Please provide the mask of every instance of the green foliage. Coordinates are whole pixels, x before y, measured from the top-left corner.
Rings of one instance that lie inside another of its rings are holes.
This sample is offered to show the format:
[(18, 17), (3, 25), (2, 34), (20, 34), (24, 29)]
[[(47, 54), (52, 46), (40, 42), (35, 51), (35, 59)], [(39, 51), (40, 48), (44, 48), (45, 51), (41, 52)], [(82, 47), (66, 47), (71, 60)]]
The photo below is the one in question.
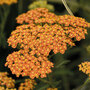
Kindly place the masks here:
[[(86, 39), (79, 42), (76, 42), (76, 46), (67, 50), (65, 54), (63, 55), (62, 55), (59, 53), (53, 56), (52, 56), (50, 60), (53, 62), (55, 67), (51, 69), (53, 70), (51, 74), (49, 74), (47, 78), (41, 79), (36, 79), (37, 83), (35, 90), (46, 90), (46, 88), (51, 87), (56, 87), (60, 90), (90, 90), (90, 82), (83, 84), (84, 81), (87, 76), (82, 73), (78, 71), (78, 64), (79, 64), (84, 61), (89, 61), (90, 59), (89, 47), (90, 45), (90, 29), (88, 29), (88, 36), (87, 34)], [(66, 1), (72, 12), (76, 15), (85, 18), (89, 23), (90, 21), (90, 0), (66, 0)], [(6, 45), (7, 47), (6, 39), (7, 39), (5, 35), (7, 35), (5, 28), (9, 28), (7, 27), (9, 24), (13, 27), (15, 28), (16, 25), (14, 25), (12, 26), (12, 22), (16, 23), (15, 21), (10, 21), (10, 23), (8, 24), (9, 19), (8, 18), (10, 8), (6, 7), (6, 12), (2, 13), (1, 5), (0, 7), (0, 11), (1, 9), (0, 16), (0, 46), (3, 46), (3, 49)], [(58, 3), (60, 7), (61, 5), (62, 7), (62, 0), (43, 0), (37, 1), (33, 0), (33, 3), (30, 3), (30, 5), (27, 4), (26, 7), (28, 6), (29, 9), (32, 9), (39, 7), (43, 7), (49, 9), (49, 11), (54, 11), (54, 6), (56, 3), (56, 7)], [(59, 15), (66, 14), (67, 14), (67, 12), (63, 6), (63, 8), (55, 7), (56, 11), (57, 9), (58, 11), (53, 12)], [(5, 59), (6, 55), (4, 54), (3, 53), (1, 60), (0, 66), (0, 70), (3, 71), (7, 69), (4, 67)], [(22, 10), (24, 6), (22, 7), (21, 8), (20, 5), (22, 6), (22, 3), (18, 2), (20, 3), (16, 4), (20, 7), (16, 8), (18, 9), (16, 12), (16, 9), (13, 9), (15, 11), (14, 14), (17, 12), (18, 11), (19, 14), (24, 12)], [(18, 79), (16, 82), (16, 84), (20, 83), (24, 81), (24, 79)], [(3, 15), (4, 13), (6, 18), (3, 19)], [(28, 9), (25, 9), (25, 13), (28, 10)], [(28, 2), (28, 0), (25, 0), (25, 2)], [(13, 20), (15, 20), (16, 17), (14, 17)], [(8, 55), (10, 52), (7, 53), (7, 54)], [(46, 3), (49, 2), (50, 4)], [(16, 48), (19, 48), (19, 44), (18, 47)], [(9, 16), (12, 17), (12, 15)], [(19, 0), (22, 1), (24, 0)], [(62, 10), (64, 11), (61, 11)], [(4, 29), (1, 29), (2, 28)], [(76, 89), (73, 89), (74, 88)]]
[(83, 83), (82, 85), (75, 89), (72, 90), (90, 90), (90, 79), (88, 77), (85, 82), (84, 81), (84, 85)]
[[(90, 14), (90, 7), (89, 6), (90, 0), (84, 1), (86, 0), (79, 0), (81, 1), (77, 0), (66, 0), (66, 1), (73, 13), (77, 12), (80, 8), (85, 12), (89, 12)], [(59, 3), (57, 4), (62, 4), (62, 0), (48, 0), (48, 2)]]
[[(7, 33), (4, 32), (7, 19), (10, 11), (10, 7), (7, 5), (1, 5), (0, 8), (0, 47), (1, 47), (5, 48), (7, 45), (6, 39), (6, 35), (5, 34)], [(2, 12), (2, 10), (3, 10), (3, 11)]]
[(50, 11), (54, 11), (54, 6), (50, 4), (47, 4), (47, 0), (39, 0), (35, 1), (31, 4), (30, 4), (28, 8), (30, 9), (41, 8), (46, 8)]
[(35, 88), (35, 90), (46, 90), (47, 87), (48, 89), (49, 85), (41, 82), (41, 83), (38, 84)]
[(88, 53), (90, 53), (90, 46), (89, 44), (86, 48)]

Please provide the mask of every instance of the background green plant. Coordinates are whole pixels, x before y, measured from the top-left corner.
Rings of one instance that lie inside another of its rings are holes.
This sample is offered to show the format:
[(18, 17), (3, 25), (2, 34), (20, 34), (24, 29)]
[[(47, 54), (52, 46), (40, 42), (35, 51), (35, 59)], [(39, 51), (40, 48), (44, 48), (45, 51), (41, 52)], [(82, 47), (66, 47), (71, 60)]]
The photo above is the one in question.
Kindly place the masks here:
[[(90, 44), (89, 39), (90, 41), (90, 29), (88, 29), (88, 35), (87, 35), (85, 40), (81, 40), (80, 42), (75, 42), (76, 44), (76, 46), (67, 50), (64, 55), (62, 55), (59, 53), (55, 55), (52, 55), (52, 57), (48, 59), (50, 59), (54, 64), (55, 62), (55, 68), (53, 68), (53, 72), (50, 74), (49, 74), (47, 78), (40, 79), (42, 78), (36, 79), (36, 80), (38, 84), (37, 85), (35, 89), (36, 90), (46, 90), (46, 88), (51, 87), (55, 87), (59, 89), (57, 90), (90, 90), (89, 83), (84, 84), (83, 88), (82, 85), (84, 83), (88, 76), (87, 76), (78, 70), (78, 64), (79, 64), (84, 61), (89, 61), (90, 59), (90, 57), (89, 48), (87, 48)], [(18, 24), (17, 24), (15, 19), (18, 15), (27, 11), (30, 9), (34, 9), (32, 8), (30, 8), (28, 9), (29, 6), (32, 5), (35, 0), (19, 0), (17, 4), (14, 4), (9, 7), (9, 11), (7, 16), (5, 20), (5, 24), (3, 26), (1, 20), (2, 18), (4, 23), (4, 19), (1, 16), (1, 14), (4, 13), (1, 8), (3, 7), (1, 6), (0, 5), (0, 9), (2, 12), (0, 15), (0, 28), (3, 27), (3, 32), (1, 28), (0, 30), (0, 34), (1, 32), (0, 39), (0, 61), (1, 59), (0, 66), (0, 71), (8, 71), (12, 77), (16, 79), (16, 87), (18, 87), (18, 84), (24, 81), (25, 78), (29, 78), (27, 77), (22, 77), (16, 78), (15, 75), (12, 75), (10, 70), (9, 69), (4, 67), (4, 65), (7, 55), (16, 50), (18, 49), (13, 49), (7, 45), (6, 41), (7, 39), (10, 35), (11, 31), (13, 31)], [(69, 7), (74, 14), (76, 16), (81, 17), (86, 19), (86, 21), (90, 22), (90, 0), (66, 0), (67, 3)], [(47, 4), (53, 5), (54, 8), (50, 10), (52, 11), (56, 14), (61, 15), (68, 14), (68, 13), (64, 6), (62, 2), (62, 0), (47, 0)], [(7, 12), (6, 10), (5, 14)], [(38, 5), (41, 6), (43, 5)]]

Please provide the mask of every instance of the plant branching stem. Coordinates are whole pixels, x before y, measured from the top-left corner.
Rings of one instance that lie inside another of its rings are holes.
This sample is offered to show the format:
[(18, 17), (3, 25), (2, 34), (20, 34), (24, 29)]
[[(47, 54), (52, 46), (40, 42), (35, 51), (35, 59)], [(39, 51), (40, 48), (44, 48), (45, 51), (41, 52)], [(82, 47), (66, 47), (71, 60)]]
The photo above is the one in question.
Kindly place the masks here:
[(68, 79), (66, 75), (63, 75), (62, 78), (63, 80), (64, 90), (70, 90), (69, 87)]
[(62, 0), (63, 3), (66, 9), (70, 15), (74, 16), (74, 15), (68, 6), (65, 0)]
[(49, 59), (55, 55), (56, 54), (53, 54), (49, 56), (48, 59)]
[(39, 80), (50, 85), (52, 88), (53, 86), (52, 84), (51, 81), (48, 81), (44, 79), (40, 78), (38, 78)]
[[(1, 12), (1, 17), (0, 30), (1, 41), (3, 41), (2, 43), (4, 48), (6, 44), (5, 40), (6, 42), (5, 37), (5, 33), (4, 32), (5, 26), (7, 19), (10, 9), (10, 7), (5, 5), (5, 6), (2, 5), (3, 12)], [(4, 40), (2, 40), (2, 39), (3, 39)]]
[(19, 0), (18, 3), (18, 14), (21, 14), (23, 11), (23, 0)]
[(0, 19), (2, 22), (3, 16), (1, 8), (0, 9)]
[(82, 90), (83, 87), (89, 82), (90, 82), (90, 78), (87, 78), (83, 85), (82, 84), (80, 88), (78, 88), (78, 90)]

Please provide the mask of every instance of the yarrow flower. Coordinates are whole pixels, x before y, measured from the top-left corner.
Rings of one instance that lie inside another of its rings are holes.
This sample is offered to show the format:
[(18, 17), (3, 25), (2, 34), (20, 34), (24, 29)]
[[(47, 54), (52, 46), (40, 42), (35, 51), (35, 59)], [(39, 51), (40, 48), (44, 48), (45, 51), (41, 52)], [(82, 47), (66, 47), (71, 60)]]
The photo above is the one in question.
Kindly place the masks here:
[(79, 66), (79, 70), (88, 75), (89, 75), (90, 78), (90, 62), (86, 61), (87, 62), (84, 62), (79, 65), (77, 66)]
[(17, 90), (32, 90), (36, 87), (33, 86), (37, 84), (36, 83), (35, 80), (27, 79), (25, 79), (25, 82), (20, 84), (19, 89)]
[(59, 90), (56, 88), (47, 88), (47, 90)]
[(7, 5), (11, 5), (13, 3), (17, 3), (17, 0), (0, 0), (0, 5), (7, 4)]
[(9, 46), (13, 46), (11, 47), (14, 48), (20, 47), (20, 50), (11, 54), (8, 55), (6, 64), (4, 65), (9, 67), (13, 74), (16, 74), (17, 78), (19, 75), (26, 76), (30, 76), (31, 79), (37, 78), (40, 76), (41, 78), (46, 77), (46, 74), (50, 73), (53, 66), (53, 63), (49, 61), (47, 57), (52, 49), (55, 54), (61, 52), (59, 53), (64, 54), (67, 49), (68, 46), (75, 46), (74, 40), (79, 41), (82, 39), (85, 39), (85, 34), (87, 34), (87, 32), (86, 27), (90, 27), (90, 23), (87, 22), (83, 19), (78, 17), (67, 15), (60, 16), (56, 15), (55, 14), (48, 11), (48, 9), (42, 8), (36, 8), (38, 9), (31, 10), (26, 13), (20, 15), (16, 18), (17, 22), (18, 23), (23, 25), (18, 26), (11, 34), (11, 35), (8, 39)]
[[(55, 30), (55, 29), (60, 33), (59, 31), (62, 31), (64, 34), (70, 38), (74, 38), (78, 41), (82, 40), (80, 39), (85, 39), (85, 34), (87, 34), (87, 32), (86, 27), (90, 27), (90, 23), (86, 22), (85, 19), (84, 19), (77, 17), (69, 15), (64, 15), (58, 16), (53, 13), (49, 12), (48, 13), (48, 9), (42, 8), (36, 8), (38, 9), (31, 10), (26, 13), (24, 13), (20, 15), (15, 19), (17, 19), (17, 23), (23, 24), (24, 22), (32, 26), (34, 24), (35, 26), (38, 25), (38, 24), (44, 26), (42, 25), (48, 24), (51, 28), (50, 28), (51, 30), (49, 31)], [(54, 25), (57, 25), (57, 27), (52, 28), (53, 24)], [(62, 30), (63, 30), (65, 31), (63, 32)]]
[(15, 90), (17, 89), (12, 89), (6, 88), (2, 86), (0, 86), (0, 90)]
[(14, 52), (7, 57), (7, 61), (5, 65), (9, 67), (13, 74), (16, 74), (17, 77), (19, 77), (19, 75), (26, 76), (30, 76), (30, 78), (34, 79), (36, 77), (37, 79), (40, 75), (41, 78), (46, 77), (46, 74), (51, 72), (51, 69), (49, 68), (53, 67), (53, 63), (49, 61), (48, 60), (47, 58), (41, 55), (41, 56), (36, 57), (34, 56), (36, 51), (27, 52), (24, 50), (20, 50), (16, 52)]
[[(7, 76), (8, 74), (7, 72), (0, 72), (0, 90), (17, 90), (13, 88), (15, 87), (15, 84), (14, 83), (15, 83), (15, 80), (10, 77)], [(5, 87), (3, 87), (4, 85)], [(5, 88), (6, 87), (6, 88)]]

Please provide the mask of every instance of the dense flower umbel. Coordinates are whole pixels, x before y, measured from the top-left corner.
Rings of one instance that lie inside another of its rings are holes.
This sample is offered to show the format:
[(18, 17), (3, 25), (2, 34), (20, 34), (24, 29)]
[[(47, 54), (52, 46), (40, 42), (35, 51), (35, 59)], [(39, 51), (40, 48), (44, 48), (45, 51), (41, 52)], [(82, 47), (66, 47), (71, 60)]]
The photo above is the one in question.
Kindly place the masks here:
[(21, 83), (18, 90), (33, 90), (34, 86), (35, 84), (36, 86), (36, 84), (35, 80), (27, 79), (26, 79), (24, 83)]
[(85, 39), (85, 34), (87, 34), (87, 32), (86, 27), (90, 27), (90, 24), (85, 21), (84, 19), (77, 17), (68, 15), (58, 16), (53, 13), (49, 12), (48, 11), (47, 9), (43, 8), (36, 8), (38, 9), (31, 10), (26, 13), (22, 14), (15, 19), (17, 19), (17, 23), (24, 24), (17, 27), (16, 28), (11, 34), (11, 35), (8, 40), (9, 46), (11, 46), (15, 49), (18, 45), (19, 46), (21, 50), (14, 52), (7, 57), (7, 61), (5, 65), (9, 67), (11, 69), (12, 73), (17, 75), (18, 77), (19, 75), (26, 76), (30, 76), (33, 80), (36, 76), (37, 79), (40, 75), (41, 78), (46, 77), (46, 74), (50, 73), (53, 66), (53, 63), (49, 62), (51, 61), (48, 61), (47, 57), (52, 49), (55, 54), (59, 52), (62, 54), (64, 54), (67, 49), (67, 46), (75, 46), (74, 42), (75, 38), (78, 42), (79, 41), (82, 39)]
[(13, 3), (17, 3), (17, 0), (0, 0), (0, 5), (4, 4), (11, 5)]
[(20, 50), (16, 52), (14, 52), (7, 57), (7, 61), (5, 65), (9, 67), (13, 74), (16, 74), (17, 78), (19, 75), (26, 76), (30, 76), (30, 78), (34, 79), (36, 77), (37, 79), (40, 75), (41, 78), (46, 77), (46, 74), (51, 72), (51, 69), (49, 68), (53, 67), (53, 63), (52, 63), (49, 61), (48, 61), (47, 57), (45, 57), (41, 55), (37, 57), (34, 56), (35, 52), (36, 51), (27, 52), (24, 50)]
[(6, 88), (2, 86), (0, 86), (0, 90), (17, 90), (15, 87), (14, 89), (12, 88), (13, 89)]
[[(12, 78), (7, 76), (8, 74), (7, 72), (0, 72), (0, 86), (5, 86), (7, 89), (8, 90), (8, 88), (14, 88), (16, 86), (14, 84), (15, 83), (15, 80), (12, 79)], [(0, 88), (3, 88), (3, 87), (0, 87)], [(1, 89), (0, 89), (1, 90)], [(3, 89), (2, 90), (3, 90)], [(6, 90), (6, 89), (5, 90)]]
[(88, 62), (84, 62), (79, 65), (79, 70), (82, 71), (82, 72), (87, 74), (87, 76), (88, 74), (90, 78), (90, 62), (86, 61)]
[(11, 89), (7, 88), (4, 90), (18, 90), (16, 88), (12, 89), (14, 88)]
[(64, 53), (67, 48), (67, 44), (71, 45), (72, 47), (74, 44), (71, 39), (66, 36), (65, 33), (65, 32), (62, 27), (56, 24), (54, 25), (48, 26), (50, 25), (46, 24), (42, 26), (40, 25), (36, 25), (38, 26), (31, 27), (28, 25), (24, 25), (17, 27), (15, 31), (12, 32), (10, 38), (8, 40), (9, 46), (10, 44), (13, 48), (17, 48), (16, 47), (19, 42), (20, 47), (27, 51), (28, 50), (29, 52), (29, 48), (35, 51), (37, 51), (37, 54), (39, 54), (39, 52), (41, 56), (42, 53), (44, 56), (48, 56), (50, 51), (53, 50), (55, 54), (58, 52), (62, 53), (63, 55)]
[(47, 90), (59, 90), (56, 88), (47, 88)]
[[(51, 28), (53, 24), (58, 24), (59, 27), (62, 27), (65, 32), (66, 35), (71, 38), (76, 38), (77, 41), (80, 41), (81, 39), (85, 39), (85, 34), (87, 34), (87, 30), (84, 28), (89, 27), (90, 27), (90, 23), (88, 23), (85, 21), (86, 20), (78, 17), (68, 15), (64, 15), (58, 16), (53, 13), (49, 12), (48, 11), (47, 9), (43, 8), (36, 8), (38, 9), (28, 11), (27, 13), (21, 14), (21, 15), (17, 17), (17, 23), (23, 24), (24, 22), (29, 24), (33, 24), (32, 23), (36, 25), (39, 24), (41, 25), (42, 23), (42, 25), (47, 23), (48, 24), (49, 24)], [(52, 28), (51, 32), (53, 30)]]

